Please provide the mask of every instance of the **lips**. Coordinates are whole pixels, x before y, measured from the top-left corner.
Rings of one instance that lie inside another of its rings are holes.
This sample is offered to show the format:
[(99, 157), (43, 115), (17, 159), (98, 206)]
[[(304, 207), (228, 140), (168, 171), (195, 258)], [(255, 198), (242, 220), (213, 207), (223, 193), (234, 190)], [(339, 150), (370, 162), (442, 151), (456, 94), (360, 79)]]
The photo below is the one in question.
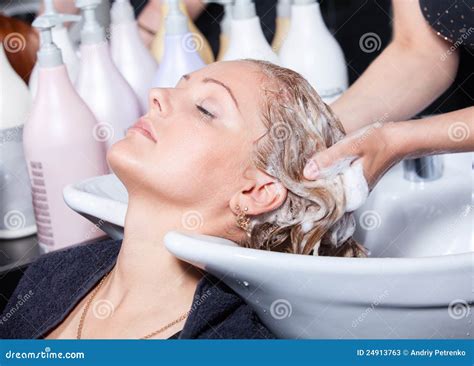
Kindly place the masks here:
[(157, 142), (157, 138), (152, 126), (150, 122), (143, 118), (141, 118), (129, 129), (140, 133), (149, 139), (156, 143)]

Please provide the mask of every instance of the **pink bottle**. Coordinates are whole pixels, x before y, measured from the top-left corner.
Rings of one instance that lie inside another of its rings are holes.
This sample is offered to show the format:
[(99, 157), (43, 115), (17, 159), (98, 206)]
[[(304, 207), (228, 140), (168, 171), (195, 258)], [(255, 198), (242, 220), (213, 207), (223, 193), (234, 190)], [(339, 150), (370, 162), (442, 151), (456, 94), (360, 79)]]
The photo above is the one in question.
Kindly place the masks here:
[(138, 98), (131, 87), (113, 62), (104, 30), (95, 19), (95, 10), (102, 0), (76, 0), (76, 6), (82, 9), (84, 17), (84, 22), (81, 32), (81, 59), (78, 78), (76, 82), (76, 89), (80, 95), (93, 112), (98, 122), (97, 136), (106, 143), (108, 147), (125, 136), (126, 131), (137, 121), (141, 114), (141, 110)]
[(25, 124), (23, 139), (25, 155), (32, 185), (33, 202), (40, 246), (47, 252), (105, 235), (87, 220), (68, 208), (63, 199), (63, 187), (90, 177), (106, 174), (107, 166), (105, 159), (105, 145), (94, 136), (97, 121), (91, 111), (79, 96), (71, 83), (59, 49), (52, 41), (51, 28), (62, 22), (74, 20), (75, 16), (55, 14), (39, 16), (32, 24), (41, 31), (41, 46), (38, 53), (39, 69), (38, 92), (34, 101), (29, 119)]
[(187, 23), (187, 19), (181, 11), (177, 0), (168, 0), (169, 8), (169, 12), (166, 18), (166, 32), (164, 42), (164, 51), (162, 60), (153, 80), (153, 87), (175, 87), (182, 75), (190, 73), (206, 66), (199, 54), (197, 48), (199, 45), (195, 38), (196, 36), (189, 32)]

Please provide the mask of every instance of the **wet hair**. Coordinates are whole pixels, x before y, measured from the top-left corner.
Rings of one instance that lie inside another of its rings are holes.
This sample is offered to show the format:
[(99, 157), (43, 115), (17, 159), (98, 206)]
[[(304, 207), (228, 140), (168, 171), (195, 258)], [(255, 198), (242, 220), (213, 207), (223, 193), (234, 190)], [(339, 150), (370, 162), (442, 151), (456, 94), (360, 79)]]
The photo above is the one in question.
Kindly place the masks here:
[(258, 72), (262, 75), (262, 93), (261, 118), (268, 132), (255, 143), (253, 158), (256, 167), (279, 180), (288, 190), (287, 197), (281, 206), (270, 212), (250, 217), (249, 236), (240, 243), (244, 246), (259, 249), (302, 254), (355, 257), (366, 257), (365, 249), (351, 238), (355, 228), (355, 221), (353, 215), (344, 211), (345, 199), (341, 175), (309, 182), (304, 178), (303, 171), (307, 161), (316, 152), (326, 149), (345, 136), (344, 130), (340, 122), (330, 108), (325, 104), (311, 85), (299, 74), (291, 70), (264, 61), (252, 60), (243, 60), (257, 67)]

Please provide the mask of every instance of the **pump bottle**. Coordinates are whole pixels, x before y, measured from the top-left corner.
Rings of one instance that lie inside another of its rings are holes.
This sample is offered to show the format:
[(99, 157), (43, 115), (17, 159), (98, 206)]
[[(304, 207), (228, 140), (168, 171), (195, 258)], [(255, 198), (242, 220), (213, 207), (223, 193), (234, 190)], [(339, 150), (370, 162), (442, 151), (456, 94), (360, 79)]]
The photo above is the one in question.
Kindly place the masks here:
[(290, 27), (291, 19), (291, 6), (292, 0), (278, 0), (277, 6), (276, 29), (274, 37), (272, 43), (272, 49), (277, 53), (279, 52), (283, 43), (287, 36)]
[(23, 128), (31, 107), (31, 96), (25, 83), (16, 73), (7, 58), (2, 43), (0, 42), (0, 163), (0, 239), (11, 239), (32, 235), (36, 230), (31, 194), (31, 188), (23, 150)]
[[(68, 32), (67, 28), (62, 24), (60, 24), (52, 29), (52, 33), (54, 42), (60, 49), (62, 53), (64, 62), (68, 72), (69, 77), (73, 83), (76, 81), (79, 69), (79, 59)], [(36, 63), (29, 80), (29, 85), (32, 96), (34, 97), (37, 91), (38, 75), (38, 63)], [(57, 13), (54, 7), (53, 0), (43, 0), (45, 8), (45, 15), (55, 15)], [(76, 21), (81, 20), (78, 17)]]
[(39, 71), (38, 90), (29, 118), (24, 127), (24, 150), (32, 188), (37, 231), (40, 247), (46, 252), (58, 249), (95, 238), (104, 234), (87, 220), (70, 209), (63, 200), (63, 188), (67, 185), (98, 175), (106, 174), (107, 168), (104, 143), (95, 137), (96, 120), (93, 114), (77, 93), (70, 80), (59, 49), (52, 41), (51, 29), (64, 21), (75, 21), (78, 17), (71, 15), (52, 14), (39, 16), (32, 24), (40, 31), (41, 45), (38, 54)]
[(216, 3), (224, 6), (224, 14), (220, 22), (219, 50), (216, 60), (220, 62), (223, 58), (227, 50), (230, 36), (232, 11), (232, 5), (235, 0), (204, 0), (204, 3)]
[(142, 41), (139, 34), (137, 24), (134, 17), (134, 12), (129, 0), (117, 0), (112, 4), (111, 15), (111, 52), (113, 60), (115, 64), (132, 88), (139, 99), (141, 107), (142, 114), (146, 113), (148, 109), (148, 100), (149, 90), (152, 85), (152, 80), (158, 66), (155, 60)]
[(136, 94), (117, 68), (112, 59), (104, 29), (97, 21), (95, 17), (95, 10), (102, 0), (76, 0), (76, 6), (82, 9), (84, 23), (81, 32), (81, 59), (79, 73), (76, 84), (76, 88), (80, 95), (93, 112), (98, 122), (98, 138), (106, 142), (108, 147), (125, 136), (126, 130), (137, 121), (141, 114), (141, 108)]
[[(214, 56), (211, 48), (207, 40), (190, 18), (187, 11), (185, 3), (181, 0), (179, 0), (179, 8), (186, 18), (191, 37), (188, 41), (195, 43), (195, 47), (199, 53), (201, 58), (207, 65), (214, 61)], [(161, 17), (159, 21), (160, 26), (150, 45), (152, 54), (160, 65), (164, 54), (165, 43), (166, 25), (166, 20), (169, 10), (169, 6), (168, 1), (162, 0)]]
[(264, 36), (260, 23), (260, 19), (256, 14), (255, 3), (251, 0), (235, 0), (232, 10), (231, 28), (228, 48), (223, 58), (223, 61), (247, 58), (258, 59), (273, 62), (271, 63), (279, 64), (278, 56), (274, 53)]
[(327, 28), (322, 17), (319, 4), (314, 0), (294, 0), (291, 10), (291, 25), (286, 39), (283, 44), (279, 53), (282, 65), (298, 72), (304, 76), (317, 91), (326, 103), (330, 103), (337, 99), (348, 86), (347, 69), (343, 53), (339, 45)]
[(174, 87), (182, 75), (190, 73), (205, 66), (204, 62), (200, 57), (193, 42), (188, 43), (192, 36), (189, 31), (186, 18), (179, 8), (178, 0), (168, 0), (169, 8), (169, 12), (166, 18), (166, 32), (164, 42), (164, 52), (162, 61), (155, 76), (153, 83), (153, 87)]

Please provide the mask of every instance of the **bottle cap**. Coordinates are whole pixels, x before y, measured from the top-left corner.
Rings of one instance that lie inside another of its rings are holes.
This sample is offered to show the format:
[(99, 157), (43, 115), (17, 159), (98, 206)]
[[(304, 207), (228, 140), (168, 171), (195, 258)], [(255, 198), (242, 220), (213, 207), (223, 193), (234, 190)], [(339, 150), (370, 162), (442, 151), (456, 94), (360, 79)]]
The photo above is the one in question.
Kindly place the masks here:
[(208, 3), (213, 3), (220, 4), (225, 6), (226, 5), (233, 5), (235, 0), (203, 0), (203, 3), (210, 4)]
[[(54, 0), (43, 0), (44, 6), (44, 15), (54, 15), (58, 14), (54, 6)], [(55, 27), (58, 28), (63, 27), (63, 23), (59, 24)]]
[[(221, 22), (221, 32), (229, 34), (230, 30), (230, 23), (229, 25), (230, 18), (232, 14), (232, 9), (234, 2), (234, 0), (204, 0), (203, 2), (207, 4), (210, 3), (216, 3), (224, 6), (225, 10), (224, 16)], [(292, 0), (287, 0), (290, 1)]]
[(40, 31), (41, 44), (38, 53), (37, 52), (39, 65), (43, 67), (54, 67), (63, 64), (61, 51), (52, 40), (52, 28), (61, 25), (65, 22), (73, 22), (80, 21), (81, 17), (76, 15), (53, 13), (42, 15), (36, 18), (32, 24), (36, 28)]
[(104, 28), (97, 22), (95, 10), (100, 5), (102, 0), (75, 0), (75, 6), (81, 9), (84, 17), (84, 23), (81, 30), (81, 39), (82, 43), (87, 44), (94, 44), (102, 42), (106, 40)]
[(256, 12), (255, 3), (251, 0), (235, 0), (232, 11), (232, 17), (237, 20), (240, 19), (248, 19), (252, 18), (256, 16)]
[(291, 15), (291, 8), (292, 0), (278, 0), (277, 7), (277, 16), (280, 17), (285, 18), (289, 18)]
[(317, 3), (317, 1), (315, 0), (294, 0), (294, 5), (307, 5)]
[(179, 6), (179, 0), (167, 0), (168, 8), (168, 13), (166, 17), (166, 34), (171, 35), (176, 35), (185, 34), (189, 32), (186, 16), (182, 12)]
[(43, 1), (45, 10), (44, 9), (44, 14), (48, 15), (55, 14), (57, 13), (55, 9), (53, 0), (45, 0)]
[(135, 21), (135, 17), (133, 8), (129, 0), (115, 0), (111, 8), (111, 16), (112, 24), (116, 24), (127, 23)]

